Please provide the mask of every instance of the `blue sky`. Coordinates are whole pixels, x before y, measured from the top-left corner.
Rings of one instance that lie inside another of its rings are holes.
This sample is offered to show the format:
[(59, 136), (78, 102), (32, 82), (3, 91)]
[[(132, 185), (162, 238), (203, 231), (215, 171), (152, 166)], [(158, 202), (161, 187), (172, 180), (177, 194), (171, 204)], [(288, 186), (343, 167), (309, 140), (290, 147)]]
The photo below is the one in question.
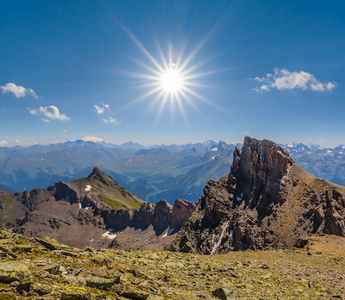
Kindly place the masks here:
[[(270, 139), (279, 143), (301, 142), (330, 146), (345, 144), (344, 92), (345, 42), (345, 1), (219, 1), (190, 1), (127, 0), (117, 1), (32, 1), (2, 0), (0, 4), (0, 104), (0, 146), (7, 146), (40, 143), (54, 143), (82, 138), (89, 135), (117, 144), (132, 140), (146, 145), (197, 142), (209, 139), (240, 143), (246, 134), (259, 139)], [(189, 77), (183, 77), (185, 85), (172, 96), (161, 84), (157, 70), (164, 65), (161, 56), (167, 58), (172, 57), (167, 68), (177, 68), (185, 62)], [(147, 95), (158, 84), (158, 92)]]

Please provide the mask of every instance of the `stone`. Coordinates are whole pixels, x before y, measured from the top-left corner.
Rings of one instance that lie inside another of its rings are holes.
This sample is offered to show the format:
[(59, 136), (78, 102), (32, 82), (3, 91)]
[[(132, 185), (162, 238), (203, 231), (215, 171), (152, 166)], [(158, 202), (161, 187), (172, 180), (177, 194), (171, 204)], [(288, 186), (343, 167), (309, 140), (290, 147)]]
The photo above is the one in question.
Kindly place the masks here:
[(111, 288), (115, 284), (120, 282), (120, 276), (116, 277), (118, 278), (108, 279), (90, 275), (85, 277), (86, 286), (95, 288), (102, 289), (106, 290)]
[(52, 285), (48, 284), (49, 283), (38, 282), (34, 282), (31, 287), (31, 288), (34, 292), (40, 296), (46, 295), (51, 293), (53, 289)]
[(150, 294), (144, 292), (136, 289), (135, 288), (131, 288), (121, 285), (119, 285), (114, 288), (115, 292), (121, 296), (132, 299), (145, 300), (149, 298)]
[(27, 266), (23, 264), (11, 261), (6, 261), (8, 262), (0, 262), (0, 282), (10, 283), (14, 281), (18, 281), (21, 282), (27, 279), (29, 279), (31, 274)]
[(212, 295), (218, 298), (223, 300), (227, 300), (228, 295), (232, 292), (228, 289), (224, 288), (219, 288), (215, 289), (212, 293)]
[(57, 265), (59, 266), (55, 266), (52, 268), (47, 269), (45, 270), (51, 274), (56, 275), (64, 274), (62, 275), (67, 275), (66, 269), (62, 266), (61, 266)]
[(52, 295), (55, 299), (66, 300), (90, 300), (92, 299), (90, 290), (86, 287), (72, 286), (66, 285), (68, 286), (63, 286), (55, 289), (52, 294)]
[(48, 237), (41, 238), (35, 237), (36, 241), (43, 245), (45, 247), (50, 250), (57, 250), (61, 248), (60, 243), (57, 241)]

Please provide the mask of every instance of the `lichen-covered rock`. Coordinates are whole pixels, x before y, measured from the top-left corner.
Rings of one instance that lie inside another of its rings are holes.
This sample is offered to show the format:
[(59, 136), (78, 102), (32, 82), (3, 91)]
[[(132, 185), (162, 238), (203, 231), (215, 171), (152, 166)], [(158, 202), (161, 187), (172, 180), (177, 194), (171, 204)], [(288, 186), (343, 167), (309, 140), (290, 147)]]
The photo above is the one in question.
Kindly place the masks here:
[(56, 299), (67, 300), (91, 300), (92, 298), (91, 293), (89, 288), (77, 286), (71, 286), (67, 285), (65, 286), (55, 287), (54, 290), (51, 295)]
[(131, 288), (128, 287), (123, 285), (117, 285), (114, 290), (117, 291), (115, 292), (121, 296), (132, 299), (145, 300), (150, 296), (150, 294), (137, 289), (133, 287)]
[(34, 282), (31, 287), (32, 292), (33, 291), (40, 296), (46, 295), (51, 293), (53, 289), (53, 286), (51, 284), (42, 282)]
[(105, 290), (109, 289), (115, 284), (120, 282), (120, 276), (116, 277), (118, 278), (108, 279), (100, 277), (90, 275), (85, 277), (86, 286)]
[(11, 283), (9, 282), (17, 281), (21, 282), (29, 278), (31, 274), (27, 266), (23, 264), (17, 262), (11, 261), (3, 261), (5, 262), (0, 262), (0, 282)]
[[(23, 239), (21, 235), (13, 234), (10, 239), (3, 240), (3, 246), (8, 247), (17, 241), (24, 245), (32, 244), (33, 248), (31, 252), (16, 251), (16, 262), (9, 257), (5, 258), (6, 268), (11, 273), (18, 270), (18, 265), (24, 266), (31, 272), (22, 281), (0, 282), (0, 299), (52, 299), (80, 300), (107, 299), (144, 299), (148, 300), (179, 299), (225, 299), (229, 300), (242, 299), (319, 299), (340, 298), (345, 292), (345, 238), (328, 235), (316, 235), (300, 244), (301, 248), (289, 250), (235, 251), (225, 255), (215, 255), (209, 256), (174, 252), (137, 250), (129, 251), (108, 249), (88, 251), (73, 249), (79, 255), (75, 257), (62, 255), (58, 252), (43, 250), (39, 243)], [(53, 268), (57, 266), (55, 274), (45, 271)]]
[(39, 238), (37, 237), (35, 238), (37, 242), (38, 242), (48, 249), (51, 250), (57, 250), (61, 248), (61, 246), (59, 242), (54, 239), (50, 238), (46, 236), (47, 237)]

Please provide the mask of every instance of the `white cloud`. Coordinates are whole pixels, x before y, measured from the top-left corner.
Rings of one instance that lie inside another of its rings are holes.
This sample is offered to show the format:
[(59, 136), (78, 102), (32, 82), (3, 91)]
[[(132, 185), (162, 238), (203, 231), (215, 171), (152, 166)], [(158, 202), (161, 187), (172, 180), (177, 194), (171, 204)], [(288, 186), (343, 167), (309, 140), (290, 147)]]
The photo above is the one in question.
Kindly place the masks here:
[(8, 145), (8, 142), (5, 140), (0, 140), (0, 147), (4, 147), (4, 146)]
[(62, 121), (69, 120), (71, 119), (64, 114), (61, 114), (59, 110), (56, 106), (49, 106), (47, 107), (41, 107), (38, 109), (32, 109), (28, 108), (29, 112), (33, 115), (38, 116), (43, 116), (42, 120), (45, 122), (47, 122), (51, 120), (58, 120)]
[(102, 106), (94, 105), (95, 108), (97, 113), (100, 114), (104, 114), (105, 110), (108, 110), (109, 109), (109, 105), (107, 104), (102, 103)]
[(90, 135), (87, 136), (81, 139), (84, 141), (100, 142), (104, 141), (103, 140), (103, 139)]
[(0, 87), (2, 89), (2, 93), (6, 93), (10, 92), (14, 94), (16, 98), (19, 98), (24, 97), (28, 94), (32, 95), (33, 97), (37, 99), (38, 97), (37, 95), (31, 88), (27, 89), (21, 86), (17, 86), (16, 84), (12, 83), (8, 83), (5, 85)]
[(271, 90), (275, 88), (279, 90), (283, 90), (288, 89), (290, 90), (295, 89), (310, 90), (319, 92), (330, 91), (335, 88), (335, 83), (330, 82), (326, 83), (322, 83), (310, 73), (302, 71), (298, 72), (291, 72), (286, 69), (282, 69), (276, 68), (273, 74), (266, 74), (266, 77), (255, 77), (253, 80), (264, 83), (266, 83), (260, 86), (253, 89), (258, 92), (266, 92)]
[(106, 119), (102, 119), (103, 122), (110, 124), (119, 125), (119, 122), (115, 119), (117, 118), (115, 118), (110, 117)]
[(51, 123), (52, 122), (48, 119), (42, 118), (42, 122), (43, 121), (47, 123)]

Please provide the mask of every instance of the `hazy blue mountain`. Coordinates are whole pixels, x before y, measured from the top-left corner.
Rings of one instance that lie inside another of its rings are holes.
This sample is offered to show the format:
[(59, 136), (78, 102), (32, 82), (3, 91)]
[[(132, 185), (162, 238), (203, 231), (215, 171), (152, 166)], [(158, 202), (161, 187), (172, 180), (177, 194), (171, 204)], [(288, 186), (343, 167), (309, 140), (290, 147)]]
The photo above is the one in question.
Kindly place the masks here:
[(296, 162), (299, 165), (307, 171), (315, 176), (340, 185), (345, 185), (345, 146), (340, 145), (334, 148), (321, 148), (320, 146), (312, 144), (313, 145), (308, 144), (308, 145), (295, 143), (290, 145), (281, 145), (290, 155)]
[[(19, 191), (30, 190), (34, 188), (45, 188), (59, 181), (69, 181), (86, 176), (96, 166), (100, 168), (126, 188), (133, 189), (142, 197), (147, 197), (154, 201), (158, 201), (161, 196), (172, 202), (179, 192), (183, 197), (196, 201), (193, 197), (200, 197), (203, 186), (210, 178), (219, 178), (228, 172), (229, 165), (218, 166), (216, 171), (207, 166), (203, 174), (197, 174), (196, 170), (211, 162), (210, 167), (222, 156), (228, 162), (231, 158), (235, 146), (220, 142), (208, 141), (196, 144), (143, 146), (137, 143), (130, 142), (120, 145), (109, 144), (104, 142), (97, 143), (89, 141), (77, 140), (63, 143), (47, 145), (35, 145), (28, 147), (6, 147), (0, 148), (0, 183)], [(189, 180), (184, 181), (180, 178), (191, 176), (195, 176), (194, 180), (199, 184), (191, 184)], [(171, 193), (165, 189), (169, 182), (174, 182), (171, 186)], [(137, 191), (143, 188), (142, 192)]]
[(0, 185), (0, 191), (5, 191), (11, 193), (15, 193), (17, 192), (13, 189), (5, 185), (1, 184)]
[[(161, 145), (145, 146), (132, 142), (117, 145), (104, 142), (97, 143), (89, 141), (77, 140), (58, 144), (44, 145), (35, 145), (28, 147), (0, 147), (0, 183), (19, 192), (36, 188), (45, 188), (59, 181), (68, 181), (87, 176), (95, 166), (99, 167), (123, 186), (147, 201), (154, 202), (165, 199), (171, 202), (178, 198), (184, 198), (196, 202), (202, 193), (203, 187), (210, 178), (218, 179), (229, 172), (230, 165), (235, 147), (241, 147), (241, 144), (234, 145), (210, 140), (202, 143), (190, 143), (179, 145)], [(295, 143), (288, 145), (281, 145), (299, 165), (312, 174), (318, 177), (337, 184), (345, 185), (345, 146), (340, 146), (333, 148), (322, 148), (317, 145), (307, 145), (300, 143)]]

